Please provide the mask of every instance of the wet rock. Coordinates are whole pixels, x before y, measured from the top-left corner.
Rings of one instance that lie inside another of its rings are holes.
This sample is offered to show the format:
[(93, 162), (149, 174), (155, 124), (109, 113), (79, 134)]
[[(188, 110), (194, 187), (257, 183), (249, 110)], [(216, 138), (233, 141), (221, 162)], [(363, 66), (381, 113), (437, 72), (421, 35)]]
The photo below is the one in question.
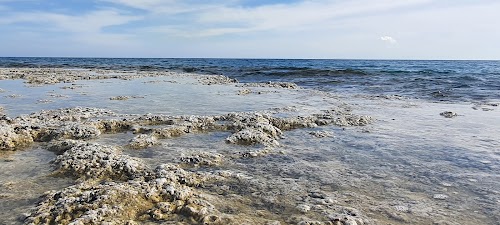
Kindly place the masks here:
[(344, 116), (338, 117), (332, 121), (332, 123), (338, 126), (365, 126), (371, 123), (373, 120), (374, 119), (369, 116), (349, 115)]
[(92, 124), (72, 123), (65, 125), (61, 128), (58, 131), (58, 138), (71, 139), (87, 139), (94, 138), (98, 137), (101, 133), (101, 132), (97, 127)]
[(394, 209), (399, 212), (409, 212), (409, 208), (407, 206), (401, 205), (398, 205), (394, 206)]
[(191, 156), (182, 156), (179, 160), (183, 163), (188, 164), (196, 166), (216, 166), (221, 164), (223, 160), (223, 155), (207, 152), (200, 152), (200, 153), (189, 155)]
[(260, 157), (268, 155), (271, 151), (272, 148), (266, 148), (262, 149), (254, 151), (245, 152), (241, 154), (241, 157), (246, 158), (253, 158)]
[(238, 86), (243, 87), (264, 87), (277, 88), (294, 89), (298, 89), (299, 87), (295, 83), (289, 82), (276, 82), (268, 81), (270, 82), (262, 83), (245, 83)]
[(309, 134), (317, 138), (333, 137), (334, 136), (332, 132), (324, 131), (311, 131), (313, 132), (309, 132)]
[(132, 125), (132, 121), (125, 120), (111, 119), (109, 120), (104, 120), (97, 122), (94, 123), (97, 128), (103, 132), (114, 133), (126, 131), (131, 129)]
[(44, 104), (51, 103), (54, 101), (46, 99), (40, 99), (42, 100), (37, 100), (37, 103)]
[(135, 149), (139, 149), (151, 147), (155, 145), (159, 144), (158, 140), (155, 136), (146, 134), (140, 134), (132, 139), (129, 143), (128, 146)]
[(202, 76), (200, 76), (200, 78), (198, 80), (200, 83), (205, 85), (228, 84), (238, 83), (238, 81), (236, 79), (230, 78), (226, 76), (220, 75), (212, 75), (208, 76), (204, 75)]
[(82, 141), (74, 140), (66, 139), (68, 140), (57, 140), (52, 142), (47, 146), (47, 150), (51, 151), (57, 154), (57, 155), (61, 155), (62, 154), (68, 150), (76, 146), (83, 144), (83, 142)]
[(110, 100), (127, 100), (131, 98), (130, 96), (114, 96), (116, 97), (111, 97)]
[(304, 204), (301, 204), (297, 206), (296, 209), (301, 212), (304, 213), (306, 213), (310, 211), (311, 209), (312, 208), (308, 205)]
[(278, 146), (279, 144), (277, 140), (282, 136), (282, 131), (277, 127), (273, 125), (268, 115), (259, 114), (259, 113), (253, 114), (229, 114), (226, 119), (233, 122), (228, 126), (228, 129), (233, 129), (238, 131), (226, 139), (227, 143), (246, 145), (261, 144), (265, 146)]
[(220, 213), (209, 203), (199, 198), (186, 186), (160, 178), (148, 181), (134, 180), (122, 183), (112, 182), (107, 182), (100, 184), (86, 182), (57, 191), (49, 192), (37, 206), (26, 220), (26, 224), (121, 224), (134, 223), (145, 220), (167, 221), (176, 217), (186, 217), (195, 221), (213, 221)]
[(20, 147), (24, 147), (29, 145), (34, 142), (32, 135), (29, 128), (10, 123), (4, 120), (0, 120), (0, 150), (15, 150)]
[(65, 148), (65, 143), (68, 147), (73, 146), (57, 157), (54, 163), (57, 166), (58, 172), (70, 174), (78, 178), (89, 179), (107, 179), (107, 178), (123, 180), (129, 179), (144, 175), (147, 169), (147, 167), (139, 160), (126, 155), (122, 155), (120, 151), (114, 147), (84, 142), (60, 142), (63, 143), (60, 148), (55, 148), (60, 150)]
[(278, 146), (279, 144), (275, 138), (262, 130), (249, 128), (240, 131), (232, 135), (225, 140), (229, 143), (245, 145), (262, 144), (265, 146)]
[(164, 139), (166, 138), (177, 137), (185, 134), (188, 133), (188, 127), (184, 126), (175, 125), (165, 128), (154, 129), (152, 133), (154, 135), (159, 138)]
[(22, 97), (22, 95), (16, 94), (10, 94), (12, 95), (8, 95), (4, 97), (11, 98), (17, 98)]
[(251, 93), (251, 90), (249, 89), (242, 89), (244, 90), (239, 90), (238, 93), (238, 95), (246, 95)]
[(440, 115), (446, 118), (453, 118), (458, 116), (458, 114), (454, 112), (449, 111), (445, 111), (445, 112), (440, 113)]
[(437, 194), (433, 195), (433, 198), (439, 200), (444, 200), (448, 198), (450, 196), (443, 194)]

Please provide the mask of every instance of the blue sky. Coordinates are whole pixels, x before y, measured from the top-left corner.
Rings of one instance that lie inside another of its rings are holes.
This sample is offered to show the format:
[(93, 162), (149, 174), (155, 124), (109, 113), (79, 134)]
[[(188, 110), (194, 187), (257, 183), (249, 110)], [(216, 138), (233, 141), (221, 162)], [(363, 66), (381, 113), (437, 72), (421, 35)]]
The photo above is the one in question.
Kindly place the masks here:
[(284, 0), (229, 0), (225, 1), (205, 0), (38, 0), (0, 0), (0, 56), (57, 56), (80, 57), (213, 57), (236, 58), (350, 58), (373, 59), (500, 59), (500, 1), (496, 0)]

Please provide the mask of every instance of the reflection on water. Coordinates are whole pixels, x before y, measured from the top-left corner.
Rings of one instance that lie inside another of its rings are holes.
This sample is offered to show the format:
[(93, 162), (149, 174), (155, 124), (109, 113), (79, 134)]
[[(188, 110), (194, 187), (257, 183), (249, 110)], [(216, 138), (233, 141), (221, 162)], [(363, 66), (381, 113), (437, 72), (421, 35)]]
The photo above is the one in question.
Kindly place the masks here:
[[(272, 108), (289, 106), (301, 94), (293, 90), (283, 90), (279, 92), (266, 88), (251, 88), (256, 92), (260, 92), (261, 94), (238, 95), (238, 91), (245, 88), (225, 85), (201, 85), (192, 77), (175, 77), (175, 83), (168, 77), (161, 77), (157, 78), (144, 78), (129, 80), (112, 79), (106, 80), (77, 81), (70, 84), (61, 83), (52, 85), (36, 86), (25, 85), (22, 80), (5, 80), (0, 83), (0, 88), (4, 90), (0, 95), (0, 106), (5, 107), (5, 113), (11, 116), (26, 114), (44, 109), (53, 109), (73, 107), (93, 107), (110, 109), (118, 113), (129, 114), (147, 114), (145, 113), (176, 115), (213, 115), (231, 112), (254, 111), (264, 110)], [(111, 100), (110, 97), (127, 96), (127, 100)]]

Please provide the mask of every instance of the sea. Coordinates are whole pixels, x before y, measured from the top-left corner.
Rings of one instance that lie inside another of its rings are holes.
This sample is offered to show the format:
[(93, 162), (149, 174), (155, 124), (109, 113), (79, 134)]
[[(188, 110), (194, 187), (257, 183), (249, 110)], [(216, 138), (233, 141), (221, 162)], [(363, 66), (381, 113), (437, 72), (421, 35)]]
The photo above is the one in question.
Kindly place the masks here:
[(0, 67), (47, 67), (125, 70), (154, 71), (162, 70), (177, 71), (205, 74), (214, 74), (223, 75), (235, 78), (241, 82), (255, 82), (278, 81), (294, 82), (303, 87), (318, 89), (325, 91), (360, 92), (377, 95), (398, 95), (411, 98), (425, 99), (434, 101), (467, 102), (480, 102), (500, 99), (500, 61), (459, 61), (437, 60), (347, 60), (325, 59), (239, 59), (167, 58), (47, 58), (41, 57), (13, 58), (5, 57), (0, 59)]

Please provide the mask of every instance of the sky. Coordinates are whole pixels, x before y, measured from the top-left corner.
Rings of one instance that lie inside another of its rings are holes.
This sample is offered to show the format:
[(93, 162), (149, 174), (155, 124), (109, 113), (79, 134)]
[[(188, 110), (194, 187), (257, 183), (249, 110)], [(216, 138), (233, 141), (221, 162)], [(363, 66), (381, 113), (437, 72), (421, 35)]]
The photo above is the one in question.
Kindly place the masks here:
[(182, 0), (0, 0), (0, 57), (22, 57), (26, 56), (55, 57), (145, 57), (190, 58), (315, 58), (350, 59), (500, 59), (500, 0), (267, 0)]

